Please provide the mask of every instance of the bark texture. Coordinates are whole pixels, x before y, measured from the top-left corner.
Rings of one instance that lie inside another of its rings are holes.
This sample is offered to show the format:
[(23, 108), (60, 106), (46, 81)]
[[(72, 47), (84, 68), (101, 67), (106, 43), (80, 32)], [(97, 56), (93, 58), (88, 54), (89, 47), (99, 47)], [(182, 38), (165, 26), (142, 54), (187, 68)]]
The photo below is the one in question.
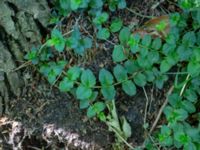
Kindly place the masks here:
[(7, 110), (6, 106), (8, 106), (11, 99), (15, 96), (16, 97), (20, 96), (21, 92), (24, 82), (22, 75), (20, 75), (20, 71), (13, 72), (13, 69), (20, 65), (23, 60), (24, 54), (28, 51), (35, 45), (39, 45), (41, 38), (45, 33), (49, 17), (49, 9), (48, 4), (46, 0), (0, 0), (0, 116), (8, 111)]

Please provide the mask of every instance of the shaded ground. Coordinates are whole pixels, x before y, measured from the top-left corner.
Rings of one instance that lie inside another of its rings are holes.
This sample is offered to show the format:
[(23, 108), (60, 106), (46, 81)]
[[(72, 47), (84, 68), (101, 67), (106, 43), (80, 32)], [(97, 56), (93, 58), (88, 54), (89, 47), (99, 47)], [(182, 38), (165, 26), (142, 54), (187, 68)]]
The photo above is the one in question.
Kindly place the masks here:
[[(26, 135), (22, 143), (22, 149), (29, 149), (60, 149), (66, 147), (67, 142), (69, 145), (69, 149), (78, 149), (71, 140), (71, 146), (67, 141), (59, 140), (58, 136), (52, 135), (53, 140), (42, 137), (42, 133), (46, 133), (44, 125), (52, 127), (57, 131), (57, 129), (61, 129), (67, 132), (74, 133), (79, 135), (79, 140), (86, 143), (90, 143), (91, 145), (90, 149), (99, 149), (101, 148), (111, 150), (111, 145), (114, 141), (114, 137), (112, 133), (108, 132), (107, 127), (96, 119), (90, 120), (86, 117), (85, 112), (79, 109), (78, 102), (71, 96), (60, 92), (55, 88), (50, 87), (42, 77), (36, 71), (34, 67), (28, 67), (21, 72), (25, 78), (25, 87), (23, 87), (23, 92), (21, 96), (10, 100), (6, 116), (11, 119), (22, 123), (23, 127), (27, 129), (30, 136)], [(119, 91), (116, 99), (117, 103), (118, 112), (120, 116), (124, 115), (130, 123), (133, 132), (132, 136), (128, 141), (135, 146), (141, 144), (145, 137), (145, 132), (142, 127), (144, 122), (144, 112), (146, 105), (146, 98), (143, 89), (138, 89), (138, 94), (133, 97), (126, 96)], [(83, 66), (88, 67), (97, 73), (102, 66), (110, 69), (113, 64), (111, 59), (112, 47), (108, 43), (100, 44), (100, 48), (91, 54), (90, 60), (86, 61), (80, 60), (80, 62)], [(153, 0), (149, 1), (147, 0), (142, 2), (138, 0), (133, 1), (129, 0), (128, 4), (132, 9), (137, 8), (138, 12), (144, 15), (155, 16), (159, 16), (175, 9), (168, 3), (159, 4), (159, 6), (154, 9), (150, 9), (155, 3)], [(149, 101), (147, 115), (147, 121), (151, 126), (164, 99), (165, 91), (156, 90), (153, 86), (148, 86), (146, 90)], [(126, 25), (132, 24), (137, 26), (143, 23), (147, 18), (139, 16), (126, 10), (125, 13), (120, 11), (113, 15), (122, 16)], [(3, 145), (2, 150), (12, 149), (11, 145), (5, 144), (11, 130), (11, 125), (0, 126), (0, 145)], [(116, 38), (113, 34), (112, 42), (117, 42)], [(81, 149), (80, 145), (79, 149)]]

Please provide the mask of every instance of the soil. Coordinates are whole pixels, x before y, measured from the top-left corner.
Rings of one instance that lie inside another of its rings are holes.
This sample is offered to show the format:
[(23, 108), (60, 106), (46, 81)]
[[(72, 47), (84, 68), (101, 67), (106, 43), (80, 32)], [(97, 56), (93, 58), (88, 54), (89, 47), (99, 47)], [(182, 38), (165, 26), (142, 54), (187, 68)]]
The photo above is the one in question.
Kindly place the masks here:
[[(80, 110), (78, 102), (74, 97), (69, 94), (60, 92), (56, 87), (51, 87), (41, 75), (37, 73), (36, 68), (30, 66), (21, 70), (25, 80), (25, 85), (22, 93), (20, 96), (10, 99), (9, 105), (7, 106), (8, 110), (0, 120), (0, 149), (4, 150), (15, 149), (13, 148), (26, 150), (43, 149), (47, 150), (50, 149), (63, 149), (67, 147), (70, 149), (93, 149), (97, 150), (101, 149), (110, 150), (114, 141), (114, 135), (108, 131), (107, 127), (97, 119), (88, 119), (84, 110)], [(144, 120), (144, 112), (147, 100), (144, 93), (143, 89), (137, 88), (137, 95), (130, 97), (125, 95), (118, 90), (118, 93), (116, 99), (116, 103), (119, 116), (125, 116), (130, 124), (132, 129), (132, 135), (127, 142), (131, 143), (134, 146), (141, 145), (146, 137), (146, 133), (143, 128)], [(108, 43), (100, 43), (99, 47), (91, 59), (84, 62), (80, 61), (79, 63), (85, 67), (90, 67), (97, 75), (99, 68), (104, 67), (110, 69), (113, 64), (111, 60), (112, 46)], [(166, 2), (159, 4), (159, 6), (152, 10), (151, 8), (156, 2), (152, 0), (145, 0), (142, 2), (139, 0), (130, 1), (127, 2), (131, 9), (138, 8), (140, 14), (152, 16), (159, 16), (170, 11), (174, 11), (174, 9), (170, 3)], [(146, 88), (146, 92), (150, 102), (149, 102), (146, 122), (148, 122), (150, 127), (151, 127), (164, 100), (166, 91), (161, 91), (157, 89), (152, 85), (148, 85)], [(112, 15), (119, 15), (126, 20), (123, 21), (128, 25), (135, 24), (138, 26), (148, 19), (136, 15), (126, 10), (122, 13), (120, 11)], [(112, 42), (117, 42), (115, 35), (113, 35)], [(13, 124), (17, 124), (17, 128)], [(18, 131), (14, 131), (18, 129), (21, 129)], [(167, 90), (170, 87), (166, 87)], [(5, 119), (4, 122), (1, 120)]]

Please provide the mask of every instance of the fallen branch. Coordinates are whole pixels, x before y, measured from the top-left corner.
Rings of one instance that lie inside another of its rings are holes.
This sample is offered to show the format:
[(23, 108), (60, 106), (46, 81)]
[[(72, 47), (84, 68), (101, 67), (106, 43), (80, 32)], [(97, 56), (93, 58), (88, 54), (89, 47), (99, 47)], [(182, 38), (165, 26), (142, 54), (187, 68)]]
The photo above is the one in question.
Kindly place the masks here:
[(160, 109), (158, 114), (150, 130), (149, 134), (151, 134), (155, 128), (159, 120), (164, 109), (168, 102), (168, 97), (172, 92), (174, 88), (174, 86), (172, 86), (167, 93), (166, 98), (163, 104)]

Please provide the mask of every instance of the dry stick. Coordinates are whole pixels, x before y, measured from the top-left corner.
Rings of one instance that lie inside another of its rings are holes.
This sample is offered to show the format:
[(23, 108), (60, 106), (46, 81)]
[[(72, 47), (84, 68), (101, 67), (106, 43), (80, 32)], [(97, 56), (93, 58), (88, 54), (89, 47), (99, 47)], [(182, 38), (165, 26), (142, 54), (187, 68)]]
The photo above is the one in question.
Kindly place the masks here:
[(174, 86), (172, 86), (169, 90), (166, 97), (165, 101), (161, 107), (157, 116), (151, 128), (149, 133), (151, 134), (152, 132), (155, 128), (159, 120), (164, 109), (168, 102), (168, 97), (172, 92), (174, 88)]
[(145, 111), (144, 118), (144, 124), (146, 124), (147, 112), (148, 107), (149, 103), (149, 99), (146, 92), (145, 88), (143, 86), (143, 89), (146, 99)]
[(121, 140), (132, 150), (135, 148), (127, 142), (118, 132), (114, 127), (108, 125), (114, 132), (115, 133), (116, 133)]
[(155, 4), (150, 8), (153, 9), (153, 10), (157, 8), (161, 3), (165, 2), (165, 0), (161, 0)]
[(144, 18), (148, 18), (151, 19), (155, 16), (149, 16), (141, 14), (132, 9), (128, 8), (126, 8), (126, 9), (137, 16)]
[(31, 65), (31, 60), (27, 61), (18, 67), (10, 71), (11, 72), (15, 72), (21, 69), (30, 65)]

